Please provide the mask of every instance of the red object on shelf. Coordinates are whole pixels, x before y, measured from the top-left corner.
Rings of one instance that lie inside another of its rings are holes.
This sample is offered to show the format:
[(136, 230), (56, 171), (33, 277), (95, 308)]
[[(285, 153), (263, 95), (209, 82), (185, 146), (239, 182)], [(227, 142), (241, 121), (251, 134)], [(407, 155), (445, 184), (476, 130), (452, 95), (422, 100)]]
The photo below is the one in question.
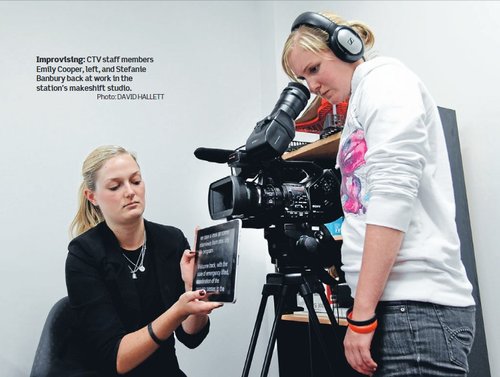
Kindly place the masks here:
[(331, 288), (329, 284), (325, 284), (326, 288), (326, 293), (325, 291), (326, 297), (331, 306), (333, 304)]
[(311, 104), (308, 109), (306, 109), (302, 116), (295, 121), (295, 131), (315, 133), (319, 133), (324, 129), (328, 127), (342, 127), (345, 120), (348, 105), (347, 101), (335, 105), (335, 113), (333, 110), (333, 105), (326, 100), (320, 97), (316, 97)]

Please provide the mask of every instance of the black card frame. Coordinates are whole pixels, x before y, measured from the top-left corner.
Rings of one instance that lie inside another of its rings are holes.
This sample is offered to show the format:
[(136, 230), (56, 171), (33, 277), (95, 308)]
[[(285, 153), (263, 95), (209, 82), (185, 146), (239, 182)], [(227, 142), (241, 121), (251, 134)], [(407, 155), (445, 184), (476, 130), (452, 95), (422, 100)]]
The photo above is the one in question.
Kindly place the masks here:
[(203, 289), (207, 291), (209, 301), (213, 301), (229, 303), (236, 303), (236, 297), (237, 276), (239, 257), (239, 243), (242, 225), (241, 219), (235, 219), (230, 221), (201, 229), (197, 231), (196, 243), (197, 253), (194, 279), (193, 280), (193, 290)]

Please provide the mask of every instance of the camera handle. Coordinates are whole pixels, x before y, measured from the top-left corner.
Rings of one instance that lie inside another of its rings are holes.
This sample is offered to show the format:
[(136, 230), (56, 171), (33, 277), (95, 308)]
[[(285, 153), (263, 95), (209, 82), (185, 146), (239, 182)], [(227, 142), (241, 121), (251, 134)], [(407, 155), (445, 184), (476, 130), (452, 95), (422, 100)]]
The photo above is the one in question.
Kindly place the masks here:
[[(290, 299), (298, 293), (302, 296), (307, 307), (309, 315), (309, 338), (311, 344), (311, 328), (313, 330), (329, 368), (330, 376), (334, 376), (333, 370), (329, 358), (331, 355), (327, 353), (326, 345), (322, 337), (320, 326), (321, 326), (313, 305), (313, 294), (317, 292), (320, 296), (331, 324), (335, 341), (336, 349), (334, 353), (335, 361), (335, 365), (342, 366), (346, 365), (344, 353), (339, 334), (339, 326), (336, 320), (332, 309), (328, 302), (324, 291), (324, 287), (320, 280), (311, 271), (304, 271), (295, 273), (271, 273), (267, 275), (266, 282), (263, 287), (261, 300), (243, 371), (242, 377), (248, 377), (265, 310), (269, 296), (273, 295), (275, 306), (275, 316), (272, 327), (261, 373), (261, 377), (266, 377), (269, 371), (272, 355), (277, 337), (277, 330), (282, 316), (288, 308), (286, 306)], [(313, 377), (312, 353), (309, 354), (310, 359), (311, 375)]]

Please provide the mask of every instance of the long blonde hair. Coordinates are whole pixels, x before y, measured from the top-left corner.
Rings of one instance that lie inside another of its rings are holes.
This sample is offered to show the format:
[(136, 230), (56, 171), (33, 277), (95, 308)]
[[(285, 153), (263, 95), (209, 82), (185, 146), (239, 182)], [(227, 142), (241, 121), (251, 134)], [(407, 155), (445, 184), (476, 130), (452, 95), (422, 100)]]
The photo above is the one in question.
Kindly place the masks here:
[(98, 206), (93, 205), (85, 196), (85, 190), (95, 191), (96, 183), (97, 173), (108, 160), (116, 156), (123, 154), (128, 154), (137, 162), (136, 156), (121, 146), (111, 145), (105, 145), (97, 148), (88, 155), (84, 161), (82, 168), (82, 173), (83, 179), (78, 192), (78, 198), (79, 204), (77, 212), (70, 226), (70, 235), (75, 237), (92, 228), (104, 220), (102, 213)]
[[(282, 54), (282, 66), (286, 74), (293, 80), (298, 81), (297, 77), (291, 68), (289, 58), (291, 50), (297, 45), (308, 51), (318, 54), (325, 51), (329, 51), (328, 42), (328, 33), (324, 30), (306, 25), (302, 25), (290, 33), (285, 43)], [(339, 25), (343, 25), (351, 27), (361, 38), (365, 46), (365, 50), (369, 50), (374, 45), (375, 39), (374, 35), (370, 28), (365, 24), (359, 21), (346, 21), (336, 14), (329, 12), (319, 13)]]

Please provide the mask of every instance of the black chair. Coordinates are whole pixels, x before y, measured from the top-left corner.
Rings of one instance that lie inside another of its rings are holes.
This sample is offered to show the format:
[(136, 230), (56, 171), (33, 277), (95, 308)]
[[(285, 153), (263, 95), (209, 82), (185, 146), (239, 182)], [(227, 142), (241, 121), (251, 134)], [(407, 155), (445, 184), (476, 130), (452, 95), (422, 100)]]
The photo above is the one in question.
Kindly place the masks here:
[(85, 354), (75, 328), (76, 320), (75, 314), (70, 307), (68, 297), (64, 297), (54, 304), (47, 317), (36, 352), (30, 376), (33, 377), (98, 377), (98, 373), (86, 367)]

